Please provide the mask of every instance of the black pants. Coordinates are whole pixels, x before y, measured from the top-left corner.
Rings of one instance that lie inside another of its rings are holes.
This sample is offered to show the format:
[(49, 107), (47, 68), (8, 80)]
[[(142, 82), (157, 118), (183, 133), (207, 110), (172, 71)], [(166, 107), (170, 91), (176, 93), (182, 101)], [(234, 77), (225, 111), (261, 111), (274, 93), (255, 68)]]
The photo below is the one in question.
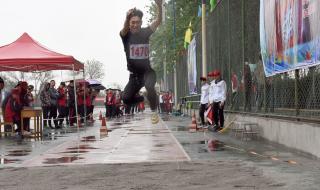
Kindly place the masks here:
[(76, 124), (76, 117), (75, 119), (76, 114), (76, 110), (74, 105), (70, 104), (69, 107), (69, 123), (71, 127), (75, 122)]
[(23, 124), (24, 124), (23, 128), (25, 131), (29, 131), (30, 133), (30, 118), (24, 118), (23, 120)]
[(201, 124), (204, 125), (205, 125), (204, 113), (205, 113), (207, 106), (207, 104), (201, 104), (200, 106), (199, 113), (201, 120)]
[(47, 107), (42, 107), (43, 115), (44, 122), (43, 120), (44, 126), (49, 126), (47, 124), (47, 120), (49, 117), (50, 107), (49, 107), (45, 106)]
[(143, 101), (143, 97), (137, 95), (142, 87), (145, 86), (145, 87), (147, 91), (147, 97), (150, 103), (151, 110), (154, 111), (157, 109), (157, 95), (154, 87), (156, 82), (156, 74), (154, 70), (150, 69), (143, 74), (139, 74), (133, 73), (135, 74), (130, 74), (129, 81), (124, 90), (123, 97), (123, 102), (128, 105), (130, 105), (138, 103), (142, 101)]
[(51, 123), (51, 119), (52, 117), (55, 127), (59, 126), (58, 125), (57, 116), (57, 106), (53, 105), (50, 106), (49, 121), (49, 126), (52, 127)]
[(65, 106), (58, 106), (58, 110), (59, 114), (58, 118), (59, 122), (59, 125), (62, 125), (63, 122), (65, 117), (67, 117), (67, 107)]
[(106, 117), (110, 118), (113, 117), (114, 113), (114, 106), (112, 105), (106, 105)]
[(80, 119), (81, 123), (84, 123), (85, 111), (84, 105), (85, 106), (84, 104), (81, 105), (79, 105), (78, 108), (78, 114), (80, 115)]
[(224, 125), (224, 106), (220, 107), (220, 103), (222, 102), (215, 102), (213, 103), (214, 119), (214, 124), (217, 126), (219, 126), (219, 121), (220, 123), (220, 127), (223, 127)]

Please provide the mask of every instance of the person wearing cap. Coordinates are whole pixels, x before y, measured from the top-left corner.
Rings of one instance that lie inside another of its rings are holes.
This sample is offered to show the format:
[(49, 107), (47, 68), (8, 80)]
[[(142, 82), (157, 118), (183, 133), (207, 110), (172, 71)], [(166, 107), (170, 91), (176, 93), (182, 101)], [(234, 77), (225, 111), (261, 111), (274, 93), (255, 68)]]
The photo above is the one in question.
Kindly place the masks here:
[(226, 93), (227, 91), (226, 82), (222, 79), (221, 74), (219, 70), (215, 70), (215, 71), (209, 73), (209, 76), (213, 77), (213, 81), (211, 81), (209, 92), (209, 102), (212, 106), (214, 114), (214, 122), (213, 131), (217, 131), (223, 128), (224, 124), (224, 107), (226, 99)]
[(204, 127), (205, 125), (205, 123), (204, 114), (208, 106), (209, 102), (209, 88), (210, 86), (207, 82), (207, 78), (205, 77), (200, 77), (201, 85), (201, 93), (200, 104), (199, 115), (201, 119), (201, 126)]
[(59, 123), (57, 127), (60, 128), (62, 128), (63, 122), (65, 117), (67, 117), (66, 112), (67, 114), (67, 91), (65, 82), (61, 82), (57, 90), (59, 94), (59, 96), (57, 100), (58, 104), (58, 113), (59, 113), (58, 117), (58, 121)]

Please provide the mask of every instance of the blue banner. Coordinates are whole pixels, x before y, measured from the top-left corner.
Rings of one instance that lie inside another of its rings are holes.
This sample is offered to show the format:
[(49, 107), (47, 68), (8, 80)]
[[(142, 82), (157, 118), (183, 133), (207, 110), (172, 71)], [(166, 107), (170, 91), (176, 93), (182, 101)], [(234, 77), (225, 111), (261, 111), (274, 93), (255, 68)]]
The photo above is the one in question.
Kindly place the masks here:
[(197, 94), (197, 88), (196, 84), (197, 80), (197, 75), (196, 58), (196, 40), (197, 39), (193, 38), (189, 45), (188, 50), (188, 56), (187, 60), (188, 70), (188, 78), (189, 90), (189, 94)]
[(264, 70), (267, 77), (272, 76), (278, 73), (282, 73), (297, 69), (306, 68), (320, 64), (320, 31), (319, 22), (320, 18), (319, 14), (320, 2), (319, 0), (260, 0), (260, 36), (261, 52), (264, 65)]

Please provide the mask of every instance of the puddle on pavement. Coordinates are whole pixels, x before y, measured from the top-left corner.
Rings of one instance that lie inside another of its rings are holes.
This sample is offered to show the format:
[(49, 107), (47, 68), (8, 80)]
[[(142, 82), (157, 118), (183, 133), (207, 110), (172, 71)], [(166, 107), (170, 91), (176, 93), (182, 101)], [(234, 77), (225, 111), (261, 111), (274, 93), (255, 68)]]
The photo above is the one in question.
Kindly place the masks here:
[(158, 144), (154, 145), (154, 147), (163, 147), (173, 145), (171, 144)]
[(62, 153), (70, 154), (68, 153), (73, 154), (80, 153), (78, 154), (82, 153), (86, 153), (90, 151), (84, 150), (73, 150), (69, 151), (61, 152)]
[(97, 149), (99, 148), (95, 148), (88, 145), (81, 145), (77, 147), (71, 147), (66, 149), (69, 150), (84, 150), (89, 149), (87, 150), (92, 149)]
[(114, 122), (116, 123), (111, 123), (110, 126), (119, 126), (131, 124), (131, 122)]
[(208, 153), (209, 152), (208, 149), (204, 148), (199, 148), (198, 151), (198, 153)]
[(0, 165), (11, 164), (21, 161), (22, 160), (16, 159), (11, 159), (1, 158), (0, 161)]
[(181, 142), (180, 144), (184, 146), (186, 145), (197, 144), (207, 144), (207, 141), (193, 141), (189, 142)]
[(14, 157), (25, 156), (30, 155), (28, 154), (32, 151), (28, 150), (14, 150), (12, 151), (8, 151), (8, 154), (5, 156), (10, 156)]
[(209, 140), (208, 143), (208, 149), (211, 151), (223, 151), (224, 149), (224, 143), (220, 141), (216, 140)]
[(170, 119), (166, 118), (162, 118), (163, 121), (170, 121)]
[(189, 131), (189, 127), (183, 126), (177, 126), (179, 127), (170, 128), (171, 131)]
[(56, 164), (71, 163), (77, 160), (79, 160), (84, 159), (84, 158), (77, 156), (72, 156), (70, 157), (51, 158), (47, 158), (46, 161), (43, 162), (43, 164)]
[(208, 150), (212, 152), (213, 151), (221, 151), (225, 150), (224, 143), (220, 141), (216, 140), (210, 140), (206, 141), (204, 140), (202, 141), (195, 141), (187, 142), (183, 142), (179, 143), (183, 146), (194, 145), (205, 145), (205, 144), (207, 145), (207, 149), (199, 148), (201, 149), (199, 153), (201, 153), (205, 152), (205, 150), (209, 151)]
[(87, 137), (82, 137), (81, 143), (82, 142), (90, 142), (103, 141), (99, 139), (98, 138), (97, 140), (95, 136), (85, 136)]

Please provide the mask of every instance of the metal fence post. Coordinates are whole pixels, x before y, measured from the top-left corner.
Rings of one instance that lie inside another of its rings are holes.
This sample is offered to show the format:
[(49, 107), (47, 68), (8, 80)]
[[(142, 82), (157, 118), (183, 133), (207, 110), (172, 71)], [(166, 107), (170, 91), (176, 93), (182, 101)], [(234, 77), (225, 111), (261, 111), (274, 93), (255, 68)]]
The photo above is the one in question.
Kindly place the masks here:
[(300, 76), (299, 75), (299, 71), (297, 68), (295, 71), (295, 105), (294, 103), (295, 107), (295, 113), (297, 117), (299, 114), (299, 110), (300, 112), (299, 107), (299, 86), (298, 84)]
[(206, 77), (207, 75), (207, 47), (206, 30), (206, 0), (202, 0), (202, 76)]
[[(244, 16), (245, 12), (245, 0), (242, 0), (241, 3), (241, 8), (242, 30), (241, 29), (242, 35), (242, 70), (243, 74), (242, 72), (243, 77), (246, 77), (244, 76), (245, 74), (245, 38), (244, 40), (245, 36), (245, 28), (244, 30), (245, 24), (245, 14)], [(245, 95), (245, 93), (244, 93), (243, 97), (244, 105), (244, 111), (246, 111), (245, 109), (247, 105), (248, 104), (247, 99)], [(248, 87), (244, 86), (244, 92), (245, 92), (245, 88), (246, 88)]]

